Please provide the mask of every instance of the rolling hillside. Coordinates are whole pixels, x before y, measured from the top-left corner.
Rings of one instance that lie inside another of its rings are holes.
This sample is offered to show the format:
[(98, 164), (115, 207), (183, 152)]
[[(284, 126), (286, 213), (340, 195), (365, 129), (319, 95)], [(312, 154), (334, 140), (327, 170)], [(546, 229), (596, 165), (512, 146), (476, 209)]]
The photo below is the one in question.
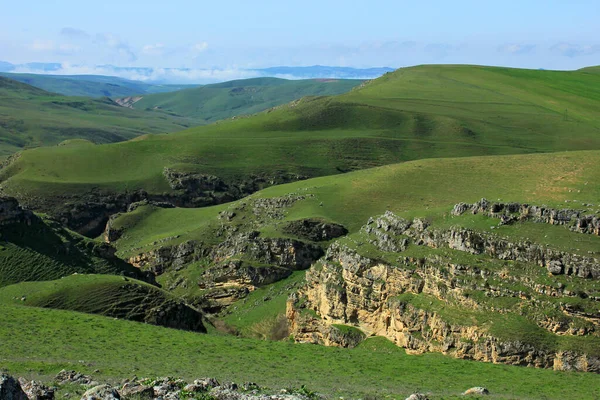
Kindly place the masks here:
[(104, 275), (91, 275), (72, 275), (55, 281), (39, 282), (26, 282), (0, 288), (0, 303), (69, 310), (91, 314), (98, 314), (110, 317), (199, 332), (207, 332), (202, 322), (203, 318), (202, 314), (186, 305), (176, 298), (162, 290), (147, 283), (123, 277)]
[(133, 99), (116, 100), (137, 109), (144, 110), (159, 110), (194, 119), (199, 124), (204, 124), (237, 116), (252, 114), (307, 96), (316, 96), (335, 95), (345, 93), (361, 83), (361, 80), (336, 80), (332, 79), (288, 80), (273, 78), (257, 78), (232, 81), (183, 90), (172, 93), (166, 93), (138, 96)]
[(157, 93), (175, 91), (195, 86), (197, 85), (180, 85), (152, 84), (115, 77), (96, 75), (52, 75), (9, 73), (0, 73), (0, 76), (27, 84), (53, 93), (57, 93), (67, 96), (90, 97), (94, 98), (107, 97), (113, 98), (145, 94)]
[(109, 99), (93, 99), (77, 97), (67, 97), (44, 91), (38, 88), (9, 79), (0, 77), (0, 158), (4, 158), (14, 152), (33, 147), (58, 144), (66, 140), (77, 139), (84, 139), (94, 143), (109, 143), (127, 140), (148, 133), (164, 133), (177, 131), (190, 126), (190, 121), (160, 113), (153, 113), (124, 109)]
[[(553, 371), (479, 363), (454, 359), (437, 354), (412, 356), (383, 338), (371, 338), (355, 349), (345, 349), (258, 340), (251, 340), (219, 335), (204, 335), (81, 313), (1, 304), (3, 319), (0, 329), (2, 341), (2, 365), (14, 374), (32, 374), (51, 382), (56, 374), (63, 369), (80, 371), (100, 379), (119, 381), (125, 376), (137, 375), (147, 377), (176, 375), (189, 379), (205, 376), (215, 377), (221, 381), (249, 381), (276, 389), (306, 387), (332, 398), (364, 398), (368, 396), (405, 398), (416, 390), (427, 392), (432, 399), (461, 399), (460, 393), (476, 384), (487, 387), (491, 394), (485, 398), (495, 399), (516, 398), (522, 399), (563, 398), (594, 399), (598, 392), (597, 375), (580, 373), (557, 373)], [(66, 388), (58, 394), (73, 393), (73, 388)], [(28, 335), (15, 335), (15, 332), (36, 332)]]
[[(279, 318), (287, 313), (292, 327), (291, 334), (297, 341), (351, 346), (342, 333), (328, 333), (330, 324), (340, 324), (368, 336), (376, 333), (417, 352), (434, 351), (491, 362), (599, 372), (600, 359), (597, 315), (600, 284), (599, 188), (591, 183), (600, 180), (600, 159), (598, 150), (560, 153), (437, 159), (421, 160), (276, 186), (229, 204), (198, 209), (170, 208), (149, 204), (111, 219), (109, 236), (120, 256), (142, 269), (154, 272), (161, 285), (189, 302), (218, 315), (233, 330), (250, 337), (276, 339)], [(375, 322), (403, 307), (412, 307), (414, 318), (423, 313), (452, 332), (478, 332), (476, 336), (453, 338), (434, 326), (414, 325), (414, 330), (401, 330), (412, 322), (403, 319), (396, 333)], [(513, 204), (509, 214), (451, 213), (456, 204), (476, 202), (482, 198), (490, 199), (490, 204)], [(464, 343), (497, 343), (507, 351), (496, 358), (483, 356), (471, 347), (454, 351)], [(290, 275), (281, 273), (296, 258), (310, 259), (307, 282), (303, 284), (303, 269)], [(563, 353), (586, 358), (585, 367), (567, 366), (570, 361), (560, 360)], [(336, 226), (347, 227), (349, 235), (342, 233), (318, 236)], [(290, 308), (289, 295), (298, 291), (298, 309)], [(397, 220), (406, 232), (397, 232), (385, 219)], [(586, 220), (581, 222), (559, 216), (570, 213)], [(387, 278), (377, 278), (383, 265), (389, 268)], [(546, 219), (529, 214), (545, 208)], [(320, 246), (324, 251), (314, 256), (308, 251)], [(435, 343), (458, 343), (444, 349)], [(388, 304), (388, 300), (401, 299), (401, 305)]]
[[(174, 135), (145, 136), (134, 141), (109, 145), (41, 148), (23, 152), (22, 156), (0, 172), (3, 190), (33, 208), (52, 212), (68, 220), (72, 219), (62, 205), (65, 201), (79, 203), (83, 196), (101, 203), (118, 194), (172, 202), (177, 205), (198, 206), (220, 203), (241, 197), (268, 185), (310, 177), (329, 175), (416, 159), (484, 155), (533, 153), (600, 148), (600, 133), (597, 106), (600, 96), (600, 76), (578, 72), (563, 72), (468, 66), (422, 66), (397, 70), (346, 94), (332, 97), (307, 98), (251, 117), (194, 128)], [(112, 209), (126, 209), (128, 200), (110, 201)], [(107, 221), (108, 211), (99, 218)], [(76, 222), (71, 227), (80, 229)]]

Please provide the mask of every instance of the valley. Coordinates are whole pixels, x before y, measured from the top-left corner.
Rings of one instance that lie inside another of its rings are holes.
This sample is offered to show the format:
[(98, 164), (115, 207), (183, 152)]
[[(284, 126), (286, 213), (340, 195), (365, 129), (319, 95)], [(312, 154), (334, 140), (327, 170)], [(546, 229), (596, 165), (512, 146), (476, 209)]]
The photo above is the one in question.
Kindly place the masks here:
[[(246, 395), (294, 398), (405, 398), (416, 392), (430, 399), (462, 398), (466, 389), (483, 386), (491, 399), (597, 398), (600, 367), (600, 190), (600, 77), (593, 68), (567, 72), (458, 65), (426, 65), (402, 68), (371, 81), (290, 81), (262, 78), (138, 96), (129, 109), (107, 99), (85, 99), (75, 113), (78, 118), (92, 118), (89, 104), (153, 124), (158, 115), (164, 125), (191, 124), (173, 133), (162, 125), (110, 143), (80, 135), (62, 144), (25, 149), (9, 156), (0, 169), (0, 239), (0, 366), (14, 375), (53, 383), (62, 369), (85, 373), (124, 392), (127, 384), (154, 387), (151, 399), (171, 380), (176, 398), (220, 398), (240, 395), (226, 382), (239, 381)], [(5, 80), (5, 93), (17, 93), (23, 105), (71, 99)], [(210, 376), (223, 384), (188, 392), (188, 382)], [(87, 384), (58, 383), (58, 398), (69, 390), (81, 397)]]

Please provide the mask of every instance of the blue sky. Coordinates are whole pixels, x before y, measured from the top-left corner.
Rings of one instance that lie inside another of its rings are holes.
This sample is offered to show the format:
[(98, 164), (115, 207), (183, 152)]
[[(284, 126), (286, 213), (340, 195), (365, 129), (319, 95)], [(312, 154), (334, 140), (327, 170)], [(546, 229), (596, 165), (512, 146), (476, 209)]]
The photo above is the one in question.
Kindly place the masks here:
[(462, 0), (446, 1), (377, 1), (359, 2), (331, 0), (276, 1), (268, 0), (189, 1), (185, 0), (156, 1), (120, 0), (38, 0), (26, 2), (2, 0), (2, 22), (0, 29), (0, 60), (15, 63), (38, 62), (59, 62), (76, 72), (96, 65), (139, 66), (232, 70), (282, 65), (303, 66), (315, 64), (360, 67), (384, 66), (397, 67), (426, 63), (464, 63), (552, 69), (571, 69), (600, 64), (600, 0), (545, 1), (531, 0), (511, 1)]

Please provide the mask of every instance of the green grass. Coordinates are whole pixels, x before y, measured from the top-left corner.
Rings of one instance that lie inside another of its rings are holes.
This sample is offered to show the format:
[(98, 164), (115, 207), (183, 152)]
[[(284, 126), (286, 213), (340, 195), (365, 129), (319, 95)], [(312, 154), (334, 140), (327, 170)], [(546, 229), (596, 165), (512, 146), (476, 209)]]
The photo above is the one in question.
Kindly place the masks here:
[[(168, 239), (166, 245), (191, 240), (214, 240), (214, 227), (222, 223), (217, 218), (220, 211), (232, 209), (255, 198), (270, 198), (292, 193), (315, 196), (297, 202), (288, 210), (284, 220), (307, 218), (322, 218), (342, 224), (355, 233), (369, 218), (389, 210), (406, 217), (437, 215), (449, 225), (479, 221), (475, 226), (487, 229), (492, 225), (497, 225), (497, 220), (482, 220), (478, 217), (450, 218), (449, 214), (454, 204), (461, 202), (474, 202), (483, 197), (559, 207), (576, 206), (582, 202), (596, 203), (600, 195), (600, 188), (592, 183), (600, 180), (600, 153), (596, 151), (546, 154), (423, 160), (387, 166), (335, 176), (322, 177), (264, 189), (246, 199), (231, 204), (199, 209), (163, 209), (143, 207), (116, 220), (117, 225), (125, 229), (123, 237), (116, 244), (121, 255), (129, 255), (165, 244), (161, 239)], [(497, 233), (538, 240), (542, 243), (553, 243), (564, 249), (577, 248), (570, 242), (561, 245), (562, 240), (576, 240), (581, 251), (588, 251), (598, 244), (598, 238), (571, 233), (564, 227), (541, 227), (527, 223), (512, 227), (501, 227)], [(277, 221), (265, 222), (261, 229), (267, 231), (276, 230)], [(578, 202), (565, 204), (565, 200)]]
[(144, 134), (173, 132), (189, 127), (191, 122), (184, 118), (173, 117), (164, 113), (151, 113), (123, 108), (107, 98), (99, 99), (92, 99), (81, 97), (67, 97), (44, 91), (0, 76), (0, 159), (25, 148), (58, 144), (65, 140), (76, 139), (86, 139), (94, 143), (109, 143), (127, 140)]
[(146, 95), (132, 106), (136, 109), (144, 110), (152, 110), (156, 109), (177, 115), (192, 118), (198, 125), (204, 124), (237, 116), (253, 114), (307, 96), (317, 96), (334, 95), (344, 93), (359, 85), (362, 81), (358, 80), (289, 80), (274, 78), (254, 78), (207, 85), (201, 87), (188, 89), (170, 93), (162, 93)]
[(61, 227), (55, 222), (34, 218), (31, 225), (19, 224), (3, 225), (0, 240), (0, 287), (24, 281), (40, 281), (56, 279), (76, 273), (100, 273), (141, 277), (139, 270), (116, 258), (111, 260), (100, 257), (102, 250), (102, 244), (84, 237)]
[(260, 288), (254, 291), (246, 298), (238, 302), (229, 310), (229, 314), (222, 319), (225, 323), (234, 328), (244, 336), (254, 336), (254, 329), (265, 321), (275, 321), (280, 315), (285, 314), (287, 298), (291, 292), (299, 287), (304, 281), (305, 271), (296, 271), (289, 277), (266, 287)]
[[(600, 94), (600, 76), (581, 72), (562, 72), (467, 66), (422, 66), (397, 70), (346, 94), (333, 97), (306, 98), (299, 102), (247, 118), (199, 127), (172, 135), (148, 136), (136, 141), (84, 148), (43, 148), (24, 152), (21, 158), (0, 173), (6, 191), (22, 198), (39, 195), (47, 198), (64, 193), (77, 194), (96, 188), (113, 191), (143, 189), (155, 195), (171, 191), (162, 174), (165, 166), (216, 175), (231, 183), (246, 179), (253, 175), (276, 176), (282, 173), (294, 173), (311, 177), (326, 175), (416, 159), (600, 149), (600, 124), (596, 110)], [(425, 183), (429, 176), (424, 176), (418, 180)]]
[[(147, 321), (152, 311), (159, 309), (167, 310), (170, 305), (181, 302), (172, 295), (156, 287), (143, 282), (127, 278), (107, 275), (72, 275), (58, 280), (41, 282), (25, 282), (0, 288), (0, 303), (9, 304), (19, 304), (28, 306), (61, 309), (75, 311), (143, 322)], [(203, 317), (198, 313), (197, 318)]]
[(333, 396), (356, 398), (369, 394), (403, 399), (414, 391), (430, 393), (432, 399), (455, 398), (467, 388), (479, 385), (487, 387), (492, 393), (490, 398), (549, 399), (570, 398), (593, 399), (600, 396), (596, 374), (558, 372), (457, 360), (436, 354), (409, 356), (401, 349), (382, 338), (369, 339), (354, 349), (329, 348), (320, 346), (243, 339), (226, 336), (203, 335), (72, 312), (0, 305), (3, 321), (0, 325), (0, 364), (14, 374), (49, 378), (63, 368), (74, 369), (102, 378), (120, 380), (128, 376), (180, 376), (189, 379), (212, 375), (221, 380), (253, 381), (262, 386), (277, 388), (306, 385), (310, 389)]
[(0, 76), (17, 81), (54, 93), (58, 93), (67, 96), (96, 97), (121, 97), (174, 91), (196, 86), (198, 85), (170, 85), (152, 84), (115, 77), (110, 76), (88, 75), (46, 75), (14, 73), (0, 73)]

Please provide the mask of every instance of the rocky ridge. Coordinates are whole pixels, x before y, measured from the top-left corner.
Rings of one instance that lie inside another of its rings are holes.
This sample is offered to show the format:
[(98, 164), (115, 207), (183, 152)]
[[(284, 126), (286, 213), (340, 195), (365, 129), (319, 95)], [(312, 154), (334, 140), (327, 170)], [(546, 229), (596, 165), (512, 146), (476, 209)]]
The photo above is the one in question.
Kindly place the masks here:
[[(194, 286), (204, 291), (201, 297), (193, 299), (194, 304), (211, 313), (218, 312), (240, 299), (245, 297), (256, 288), (276, 282), (289, 276), (295, 271), (307, 269), (324, 254), (323, 247), (318, 242), (345, 234), (346, 230), (343, 226), (324, 221), (308, 220), (301, 220), (285, 223), (285, 229), (293, 226), (300, 239), (281, 237), (262, 237), (259, 231), (266, 223), (282, 220), (291, 206), (311, 196), (302, 194), (289, 194), (280, 197), (248, 199), (220, 213), (213, 223), (212, 242), (189, 240), (177, 244), (158, 246), (151, 250), (137, 254), (129, 259), (130, 263), (143, 270), (159, 275), (169, 273), (176, 277), (165, 287), (169, 290)], [(178, 275), (179, 271), (195, 263), (200, 263), (202, 271), (198, 280), (192, 282)], [(120, 236), (113, 233), (114, 228), (105, 234), (105, 239)]]
[[(410, 352), (419, 353), (432, 351), (482, 361), (568, 370), (600, 372), (600, 355), (550, 344), (555, 342), (554, 336), (597, 337), (600, 331), (599, 289), (594, 280), (599, 278), (600, 261), (596, 258), (567, 253), (547, 248), (528, 241), (516, 242), (490, 234), (462, 228), (436, 229), (423, 219), (405, 220), (388, 211), (382, 216), (372, 219), (362, 228), (359, 243), (335, 242), (328, 248), (326, 255), (307, 272), (306, 286), (288, 300), (287, 315), (295, 341), (348, 347), (356, 344), (359, 338), (350, 327), (358, 328), (368, 335), (379, 335), (387, 337)], [(511, 337), (510, 332), (497, 332), (482, 320), (496, 320), (498, 326), (516, 313), (519, 319), (548, 340), (539, 342)], [(565, 276), (571, 289), (567, 289), (562, 282), (548, 283), (548, 276)], [(355, 249), (365, 245), (375, 247), (376, 251), (367, 257)], [(430, 248), (416, 257), (413, 249)], [(458, 206), (461, 212), (469, 207)]]
[[(502, 224), (511, 224), (518, 221), (530, 220), (539, 223), (545, 223), (555, 225), (567, 225), (571, 230), (576, 232), (596, 235), (600, 235), (600, 211), (591, 212), (590, 210), (562, 209), (557, 209), (544, 206), (539, 206), (513, 202), (511, 203), (491, 202), (484, 198), (473, 204), (462, 203), (456, 204), (452, 211), (452, 215), (458, 216), (468, 212), (475, 214), (481, 214), (500, 219)], [(589, 207), (594, 206), (591, 204), (581, 204)]]
[(141, 189), (131, 191), (127, 190), (120, 192), (96, 188), (92, 188), (86, 192), (43, 197), (18, 197), (19, 202), (32, 210), (48, 214), (70, 229), (89, 237), (96, 237), (102, 234), (111, 216), (121, 212), (126, 212), (132, 204), (146, 201), (171, 207), (182, 207), (189, 208), (210, 206), (233, 201), (247, 196), (266, 187), (306, 179), (306, 176), (290, 173), (282, 173), (274, 175), (260, 175), (254, 174), (242, 179), (226, 180), (213, 175), (179, 170), (175, 168), (165, 167), (163, 171), (165, 182), (171, 190), (163, 193), (150, 193)]

